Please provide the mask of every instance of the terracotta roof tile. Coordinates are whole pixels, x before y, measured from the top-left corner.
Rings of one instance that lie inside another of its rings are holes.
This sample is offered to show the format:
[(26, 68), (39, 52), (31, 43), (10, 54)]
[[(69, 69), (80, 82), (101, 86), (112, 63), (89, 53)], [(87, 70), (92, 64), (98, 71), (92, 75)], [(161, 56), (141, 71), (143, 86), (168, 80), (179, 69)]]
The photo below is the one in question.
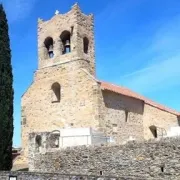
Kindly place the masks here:
[(162, 110), (179, 116), (180, 114), (180, 113), (176, 111), (164, 106), (153, 101), (148, 99), (148, 98), (142, 96), (138, 94), (127, 88), (123, 87), (108, 83), (107, 82), (99, 81), (100, 84), (102, 89), (104, 89), (120, 94), (134, 98), (144, 101), (145, 103)]

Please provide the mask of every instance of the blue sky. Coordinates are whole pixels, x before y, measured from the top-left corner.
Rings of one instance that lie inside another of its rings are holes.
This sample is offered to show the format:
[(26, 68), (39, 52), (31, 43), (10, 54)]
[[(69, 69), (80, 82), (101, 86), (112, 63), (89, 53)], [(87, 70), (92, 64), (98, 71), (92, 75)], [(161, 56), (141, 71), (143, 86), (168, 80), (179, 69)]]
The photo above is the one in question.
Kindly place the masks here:
[[(179, 91), (180, 87), (180, 12), (179, 8), (180, 6), (180, 0), (90, 0), (78, 0), (79, 4), (84, 13), (93, 13), (95, 17), (96, 58), (97, 76), (98, 79), (108, 81), (120, 85), (128, 87), (135, 91), (156, 101), (179, 111), (180, 109), (180, 95)], [(67, 12), (76, 1), (70, 0), (0, 0), (4, 5), (8, 17), (10, 32), (14, 78), (15, 99), (14, 100), (14, 118), (15, 122), (14, 145), (18, 147), (21, 143), (20, 134), (21, 134), (20, 123), (20, 101), (21, 97), (32, 81), (33, 77), (33, 73), (37, 68), (37, 21), (38, 17), (46, 20), (52, 17), (56, 9), (63, 13)]]

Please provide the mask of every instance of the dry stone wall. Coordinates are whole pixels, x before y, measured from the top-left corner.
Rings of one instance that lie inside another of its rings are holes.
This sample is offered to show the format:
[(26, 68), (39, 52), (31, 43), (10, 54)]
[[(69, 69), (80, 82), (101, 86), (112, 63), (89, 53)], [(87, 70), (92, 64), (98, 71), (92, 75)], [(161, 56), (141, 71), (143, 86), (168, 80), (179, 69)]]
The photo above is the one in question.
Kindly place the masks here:
[(65, 174), (74, 174), (91, 175), (98, 176), (100, 175), (109, 176), (130, 177), (138, 179), (161, 179), (168, 180), (173, 179), (175, 180), (180, 178), (180, 138), (167, 138), (165, 139), (148, 141), (144, 143), (129, 142), (129, 143), (123, 146), (112, 145), (100, 146), (92, 146), (88, 147), (84, 146), (63, 149), (60, 151), (42, 153), (32, 152), (30, 154), (31, 163), (33, 166), (29, 171), (50, 172), (57, 172)]
[[(17, 179), (18, 180), (93, 180), (97, 179), (102, 180), (124, 180), (126, 179), (122, 177), (118, 178), (113, 177), (95, 176), (91, 176), (73, 175), (66, 175), (55, 173), (44, 173), (22, 172), (0, 172), (0, 179), (3, 180), (9, 180), (9, 177), (16, 177)], [(130, 178), (129, 180), (131, 180)]]
[(172, 176), (167, 178), (166, 176), (163, 176), (159, 178), (144, 178), (138, 177), (121, 176), (117, 177), (101, 176), (93, 176), (77, 175), (67, 175), (56, 173), (47, 173), (29, 172), (0, 172), (0, 179), (3, 180), (9, 180), (9, 176), (18, 178), (16, 179), (19, 180), (179, 180), (179, 176)]

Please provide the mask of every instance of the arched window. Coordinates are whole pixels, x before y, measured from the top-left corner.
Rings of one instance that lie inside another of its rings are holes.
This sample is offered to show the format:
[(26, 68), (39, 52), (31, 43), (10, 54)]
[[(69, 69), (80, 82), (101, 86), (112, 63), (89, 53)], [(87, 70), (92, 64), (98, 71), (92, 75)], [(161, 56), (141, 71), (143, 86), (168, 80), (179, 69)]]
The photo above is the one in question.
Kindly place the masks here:
[(71, 45), (70, 36), (70, 32), (68, 31), (63, 31), (60, 36), (60, 38), (62, 42), (63, 47), (62, 50), (62, 54), (66, 54), (70, 52), (71, 52)]
[(60, 143), (59, 145), (60, 131), (58, 130), (54, 130), (56, 131), (51, 132), (48, 139), (49, 139), (49, 144), (50, 148), (59, 148)]
[(87, 55), (89, 46), (89, 41), (87, 37), (84, 37), (83, 39), (83, 43), (84, 53), (86, 53)]
[(52, 90), (52, 102), (60, 102), (60, 93), (61, 89), (60, 84), (56, 82), (56, 83), (53, 84), (51, 88)]
[(44, 44), (46, 48), (48, 57), (51, 58), (55, 57), (54, 56), (53, 47), (53, 38), (49, 37), (47, 37), (44, 42)]

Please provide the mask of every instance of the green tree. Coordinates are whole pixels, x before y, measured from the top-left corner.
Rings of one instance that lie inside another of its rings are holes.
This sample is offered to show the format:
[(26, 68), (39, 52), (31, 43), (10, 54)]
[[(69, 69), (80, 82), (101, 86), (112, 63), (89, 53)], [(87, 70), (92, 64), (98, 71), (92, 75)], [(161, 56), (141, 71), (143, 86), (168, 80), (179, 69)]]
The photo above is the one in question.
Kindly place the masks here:
[(0, 4), (0, 170), (10, 170), (12, 167), (12, 149), (13, 129), (14, 131), (13, 122), (13, 99), (14, 95), (13, 86), (13, 78), (11, 61), (11, 57), (10, 42), (8, 30), (8, 24), (5, 11), (2, 4)]

